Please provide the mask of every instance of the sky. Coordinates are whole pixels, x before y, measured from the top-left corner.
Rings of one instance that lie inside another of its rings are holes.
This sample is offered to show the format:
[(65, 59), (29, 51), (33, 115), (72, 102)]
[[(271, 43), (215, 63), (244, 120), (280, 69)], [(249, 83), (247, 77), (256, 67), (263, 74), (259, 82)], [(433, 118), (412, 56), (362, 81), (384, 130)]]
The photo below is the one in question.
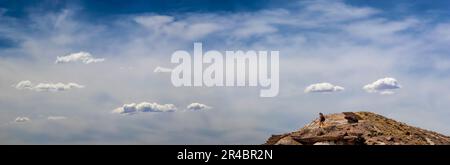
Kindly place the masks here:
[[(0, 0), (0, 144), (262, 144), (270, 135), (294, 131), (315, 119), (319, 113), (336, 113), (348, 111), (371, 111), (411, 125), (450, 135), (450, 97), (450, 9), (449, 1), (402, 0), (394, 1), (359, 0), (313, 1), (211, 1), (203, 0), (195, 1), (183, 0), (155, 1), (131, 0), (91, 1), (85, 0), (65, 1), (49, 0), (39, 1), (17, 0)], [(276, 50), (280, 52), (280, 91), (277, 97), (259, 98), (259, 89), (247, 87), (174, 87), (170, 81), (170, 69), (177, 65), (170, 63), (171, 54), (177, 50), (192, 51), (195, 42), (202, 42), (204, 50)]]

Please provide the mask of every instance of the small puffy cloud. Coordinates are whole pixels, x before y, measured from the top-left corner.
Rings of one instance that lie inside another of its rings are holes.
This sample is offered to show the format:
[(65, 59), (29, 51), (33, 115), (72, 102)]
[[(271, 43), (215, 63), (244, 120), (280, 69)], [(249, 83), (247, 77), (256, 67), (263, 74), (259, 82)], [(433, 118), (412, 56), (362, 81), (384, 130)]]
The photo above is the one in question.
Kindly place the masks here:
[(157, 66), (154, 70), (154, 73), (171, 73), (172, 71), (172, 69), (168, 68), (166, 68), (158, 66), (158, 68)]
[(24, 80), (14, 85), (15, 88), (21, 90), (25, 90), (23, 89), (41, 92), (42, 91), (48, 91), (52, 92), (65, 91), (71, 90), (72, 89), (83, 88), (85, 87), (76, 83), (66, 83), (68, 84), (60, 83), (40, 83), (36, 85), (34, 85), (31, 81), (27, 80)]
[(198, 103), (192, 103), (187, 106), (187, 110), (205, 110), (213, 108), (204, 104)]
[(65, 56), (58, 56), (56, 61), (55, 62), (56, 64), (74, 62), (81, 62), (85, 64), (95, 63), (102, 62), (106, 59), (102, 58), (94, 58), (90, 53), (81, 51), (83, 52), (81, 52), (69, 54)]
[(64, 116), (63, 116), (48, 116), (47, 119), (50, 120), (64, 120), (68, 118)]
[(17, 117), (14, 121), (18, 123), (21, 123), (30, 121), (31, 120), (27, 117)]
[(173, 112), (177, 110), (176, 106), (172, 104), (161, 104), (155, 103), (144, 102), (140, 103), (137, 103), (125, 104), (121, 107), (119, 107), (113, 110), (112, 113), (123, 114), (132, 114), (140, 112)]
[(395, 78), (386, 77), (386, 78), (379, 79), (372, 83), (368, 84), (363, 87), (363, 89), (370, 93), (377, 93), (385, 95), (389, 95), (394, 93), (392, 90), (396, 89), (401, 88), (401, 87), (398, 82)]
[(319, 93), (330, 92), (334, 92), (343, 91), (344, 89), (343, 87), (334, 85), (329, 83), (323, 82), (325, 83), (320, 83), (312, 84), (305, 88), (304, 92), (307, 93)]

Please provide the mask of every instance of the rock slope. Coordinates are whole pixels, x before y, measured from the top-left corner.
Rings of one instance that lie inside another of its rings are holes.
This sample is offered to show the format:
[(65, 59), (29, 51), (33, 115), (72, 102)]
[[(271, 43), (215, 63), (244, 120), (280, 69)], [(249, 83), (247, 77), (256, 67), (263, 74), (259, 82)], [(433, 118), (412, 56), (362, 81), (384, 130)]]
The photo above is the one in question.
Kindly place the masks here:
[(297, 131), (280, 135), (273, 135), (266, 141), (265, 145), (450, 145), (450, 137), (434, 132), (407, 125), (374, 113), (368, 112), (345, 112), (341, 113), (325, 115), (326, 120), (320, 128), (319, 126), (319, 119), (316, 119), (309, 124)]

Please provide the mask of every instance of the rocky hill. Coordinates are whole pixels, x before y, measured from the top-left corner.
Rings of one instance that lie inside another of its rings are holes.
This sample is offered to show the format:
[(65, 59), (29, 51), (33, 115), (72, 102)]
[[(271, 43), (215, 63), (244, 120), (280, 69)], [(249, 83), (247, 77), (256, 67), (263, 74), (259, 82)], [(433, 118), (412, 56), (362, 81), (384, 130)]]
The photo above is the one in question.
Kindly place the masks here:
[(319, 117), (309, 124), (297, 131), (280, 135), (273, 135), (266, 141), (265, 145), (444, 145), (442, 144), (450, 145), (450, 137), (434, 132), (407, 125), (407, 124), (399, 122), (371, 112), (345, 112), (341, 113), (324, 115), (325, 120), (320, 127)]

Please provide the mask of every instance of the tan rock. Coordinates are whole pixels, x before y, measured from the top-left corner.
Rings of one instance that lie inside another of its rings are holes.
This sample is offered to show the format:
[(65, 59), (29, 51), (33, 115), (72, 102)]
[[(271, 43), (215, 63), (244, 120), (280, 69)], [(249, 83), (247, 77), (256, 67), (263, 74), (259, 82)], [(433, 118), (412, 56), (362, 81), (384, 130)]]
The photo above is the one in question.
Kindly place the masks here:
[(443, 144), (450, 145), (450, 137), (434, 132), (407, 125), (407, 124), (399, 122), (371, 112), (347, 112), (341, 113), (324, 115), (326, 119), (324, 123), (324, 127), (319, 128), (319, 120), (316, 119), (297, 131), (281, 135), (274, 135), (267, 140), (265, 144), (271, 145), (275, 144), (280, 145), (296, 145), (300, 144), (307, 145), (381, 145), (441, 145)]
[(276, 141), (275, 145), (302, 145), (302, 144), (298, 142), (291, 137), (289, 136), (285, 136), (287, 137), (281, 138), (277, 143)]

